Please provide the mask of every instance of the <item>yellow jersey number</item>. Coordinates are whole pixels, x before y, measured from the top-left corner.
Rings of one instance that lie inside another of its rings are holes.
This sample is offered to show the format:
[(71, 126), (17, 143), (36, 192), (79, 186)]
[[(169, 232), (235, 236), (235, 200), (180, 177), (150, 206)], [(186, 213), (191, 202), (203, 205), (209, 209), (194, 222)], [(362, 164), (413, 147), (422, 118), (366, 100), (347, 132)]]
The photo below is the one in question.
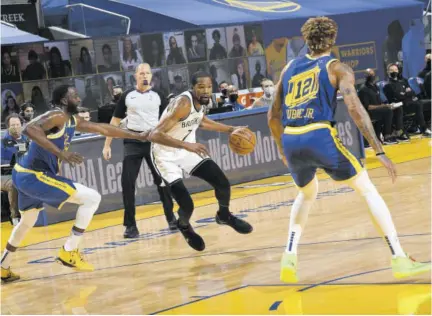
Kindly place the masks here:
[(319, 89), (319, 77), (320, 69), (318, 66), (305, 72), (296, 75), (292, 77), (288, 84), (288, 92), (285, 97), (285, 104), (290, 108), (299, 106), (315, 98)]

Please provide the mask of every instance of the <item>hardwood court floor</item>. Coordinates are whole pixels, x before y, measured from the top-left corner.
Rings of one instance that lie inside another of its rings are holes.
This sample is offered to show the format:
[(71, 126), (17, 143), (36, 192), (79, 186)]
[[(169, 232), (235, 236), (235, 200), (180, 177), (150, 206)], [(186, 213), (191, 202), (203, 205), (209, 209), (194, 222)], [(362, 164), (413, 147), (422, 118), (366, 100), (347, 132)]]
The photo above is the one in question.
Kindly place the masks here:
[[(236, 234), (231, 228), (218, 226), (213, 219), (216, 208), (212, 192), (205, 192), (194, 196), (197, 207), (193, 217), (194, 226), (206, 241), (206, 251), (199, 253), (189, 248), (179, 233), (172, 233), (167, 230), (159, 205), (139, 207), (138, 223), (141, 234), (136, 240), (122, 239), (121, 211), (96, 216), (82, 245), (87, 257), (97, 267), (93, 273), (77, 273), (53, 262), (57, 251), (69, 233), (72, 222), (34, 229), (14, 258), (13, 267), (23, 277), (20, 282), (2, 285), (1, 314), (261, 314), (431, 314), (430, 273), (401, 281), (393, 279), (389, 265), (389, 251), (375, 230), (363, 199), (346, 186), (335, 183), (320, 174), (320, 194), (312, 210), (299, 249), (299, 269), (301, 284), (284, 286), (279, 280), (279, 262), (286, 243), (290, 206), (297, 193), (288, 175), (233, 187), (232, 211), (245, 217), (254, 227), (254, 233), (245, 236)], [(430, 261), (431, 226), (430, 140), (415, 139), (409, 144), (386, 147), (387, 152), (398, 163), (399, 179), (393, 186), (383, 168), (377, 168), (377, 161), (374, 157), (366, 159), (370, 176), (390, 207), (403, 247), (419, 261)], [(2, 246), (6, 242), (11, 228), (9, 224), (2, 223)]]

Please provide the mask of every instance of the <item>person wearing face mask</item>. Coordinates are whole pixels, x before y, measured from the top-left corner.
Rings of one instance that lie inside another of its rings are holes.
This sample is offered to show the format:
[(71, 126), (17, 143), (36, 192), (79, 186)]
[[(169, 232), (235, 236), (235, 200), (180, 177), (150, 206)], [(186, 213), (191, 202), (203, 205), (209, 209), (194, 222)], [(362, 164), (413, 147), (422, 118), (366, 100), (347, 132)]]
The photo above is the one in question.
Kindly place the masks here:
[(263, 90), (263, 95), (254, 102), (248, 109), (251, 109), (261, 107), (267, 107), (272, 105), (274, 98), (274, 94), (275, 90), (274, 83), (269, 79), (265, 78), (261, 80), (261, 86)]
[(17, 202), (18, 200), (18, 193), (15, 187), (13, 186), (11, 172), (16, 161), (27, 151), (29, 143), (28, 138), (22, 134), (22, 126), (20, 116), (14, 113), (8, 116), (5, 121), (6, 121), (7, 131), (1, 143), (1, 162), (2, 166), (1, 185), (1, 190), (7, 192), (10, 206), (11, 218), (13, 225), (17, 224), (19, 220), (19, 215)]
[(232, 106), (233, 110), (234, 111), (238, 111), (243, 110), (246, 108), (244, 106), (237, 102), (238, 98), (238, 89), (235, 85), (231, 85), (227, 87), (228, 101), (225, 102), (224, 106)]
[[(124, 225), (125, 227), (124, 238), (136, 238), (139, 234), (135, 217), (135, 197), (136, 181), (144, 158), (151, 172), (158, 191), (168, 225), (171, 230), (177, 229), (176, 222), (176, 218), (173, 212), (173, 204), (168, 187), (164, 186), (161, 178), (151, 162), (151, 143), (148, 141), (144, 142), (131, 140), (124, 140), (124, 153), (122, 174), (121, 178), (124, 207)], [(152, 77), (152, 72), (149, 64), (143, 63), (136, 68), (135, 77), (137, 82), (135, 87), (124, 92), (121, 97), (116, 106), (110, 124), (118, 127), (125, 118), (125, 128), (131, 131), (140, 132), (150, 131), (157, 126), (160, 116), (167, 105), (166, 98), (160, 93), (153, 90), (151, 85)], [(103, 150), (103, 157), (108, 161), (111, 157), (111, 146), (112, 138), (107, 136)]]
[(35, 114), (35, 107), (32, 103), (28, 102), (25, 103), (21, 105), (20, 117), (23, 124), (24, 125), (25, 125), (33, 119)]
[(220, 107), (224, 106), (225, 102), (226, 104), (226, 100), (228, 97), (228, 86), (229, 86), (227, 82), (225, 81), (221, 81), (219, 84), (219, 90), (221, 94), (217, 102), (217, 106)]
[[(361, 102), (369, 114), (370, 118), (375, 121), (374, 128), (378, 139), (382, 139), (380, 137), (381, 132), (384, 136), (383, 144), (394, 144), (398, 143), (395, 137), (392, 136), (393, 107), (393, 104), (382, 104), (378, 87), (375, 83), (376, 79), (375, 73), (373, 69), (367, 69), (365, 73), (365, 83), (359, 90), (358, 95)], [(397, 131), (402, 131), (403, 126), (396, 126)], [(403, 138), (403, 132), (401, 137)]]
[[(427, 137), (431, 137), (431, 130), (427, 127), (424, 116), (422, 103), (418, 102), (418, 98), (417, 98), (405, 79), (399, 80), (398, 78), (399, 74), (399, 70), (396, 64), (391, 64), (387, 67), (389, 79), (389, 83), (384, 88), (384, 93), (387, 99), (391, 103), (395, 103), (402, 102), (404, 105), (394, 110), (394, 118), (396, 126), (403, 126), (403, 113), (415, 113), (415, 118), (416, 124), (420, 129), (420, 133)], [(397, 136), (398, 140), (402, 135), (406, 136), (404, 131), (399, 131)]]
[(425, 57), (425, 68), (421, 71), (419, 72), (418, 77), (424, 79), (425, 79), (426, 75), (431, 71), (431, 54), (427, 54)]

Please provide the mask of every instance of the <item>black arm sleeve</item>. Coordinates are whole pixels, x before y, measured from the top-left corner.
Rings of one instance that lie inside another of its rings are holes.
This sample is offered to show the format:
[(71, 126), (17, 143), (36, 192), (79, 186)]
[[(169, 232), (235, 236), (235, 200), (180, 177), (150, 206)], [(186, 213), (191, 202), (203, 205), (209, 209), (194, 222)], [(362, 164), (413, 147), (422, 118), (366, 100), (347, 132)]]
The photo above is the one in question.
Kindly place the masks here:
[(113, 117), (119, 118), (122, 119), (126, 117), (127, 107), (125, 102), (127, 95), (134, 89), (130, 89), (130, 90), (125, 91), (122, 95), (120, 99), (117, 103), (114, 112)]

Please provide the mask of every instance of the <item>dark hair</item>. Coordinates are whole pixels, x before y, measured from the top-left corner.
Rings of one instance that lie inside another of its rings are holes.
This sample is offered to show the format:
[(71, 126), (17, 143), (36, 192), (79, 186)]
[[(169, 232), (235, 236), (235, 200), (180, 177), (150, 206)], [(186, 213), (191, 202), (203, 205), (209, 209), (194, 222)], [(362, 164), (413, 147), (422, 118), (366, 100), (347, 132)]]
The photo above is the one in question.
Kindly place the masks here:
[(228, 82), (227, 82), (224, 80), (220, 82), (218, 86), (220, 87), (221, 85), (225, 83), (228, 84)]
[(198, 79), (201, 78), (205, 78), (207, 77), (211, 79), (211, 75), (207, 73), (202, 71), (199, 71), (195, 73), (192, 75), (191, 81), (193, 87), (194, 86), (198, 83)]
[(129, 37), (125, 37), (123, 40), (123, 60), (126, 61), (128, 60), (128, 57), (126, 55), (125, 41), (128, 40), (130, 41), (131, 46), (131, 50), (130, 54), (131, 56), (131, 60), (135, 61), (136, 62), (138, 58), (136, 51), (134, 48), (134, 45), (131, 38)]
[(86, 113), (91, 111), (88, 109), (89, 108), (84, 107), (78, 107), (78, 113)]
[(20, 121), (21, 123), (21, 120), (18, 114), (14, 113), (13, 113), (9, 115), (8, 115), (5, 120), (6, 127), (9, 128), (9, 124), (11, 119), (14, 118), (18, 118)]
[(102, 52), (106, 49), (108, 49), (112, 54), (112, 50), (110, 46), (111, 45), (105, 44), (102, 46)]
[(23, 112), (29, 107), (33, 108), (33, 110), (35, 110), (35, 106), (30, 102), (26, 102), (24, 103), (20, 106), (21, 112)]
[(82, 62), (83, 62), (83, 58), (82, 57), (84, 51), (90, 58), (90, 54), (88, 48), (83, 46), (82, 48), (81, 46), (80, 53), (79, 61)]
[(333, 20), (327, 17), (322, 16), (308, 19), (301, 29), (302, 35), (310, 50), (314, 53), (322, 53), (332, 48), (335, 43), (338, 31), (337, 23)]
[(220, 40), (221, 36), (220, 31), (216, 29), (216, 31), (215, 29), (212, 33), (212, 38), (213, 38), (217, 35), (219, 38)]
[(65, 85), (60, 85), (54, 89), (52, 97), (52, 100), (53, 104), (58, 105), (62, 104), (61, 103), (61, 99), (65, 98), (68, 92), (69, 88), (73, 87), (71, 85), (63, 84)]
[(29, 60), (32, 59), (38, 59), (38, 54), (33, 50), (29, 50), (28, 54), (28, 58)]

